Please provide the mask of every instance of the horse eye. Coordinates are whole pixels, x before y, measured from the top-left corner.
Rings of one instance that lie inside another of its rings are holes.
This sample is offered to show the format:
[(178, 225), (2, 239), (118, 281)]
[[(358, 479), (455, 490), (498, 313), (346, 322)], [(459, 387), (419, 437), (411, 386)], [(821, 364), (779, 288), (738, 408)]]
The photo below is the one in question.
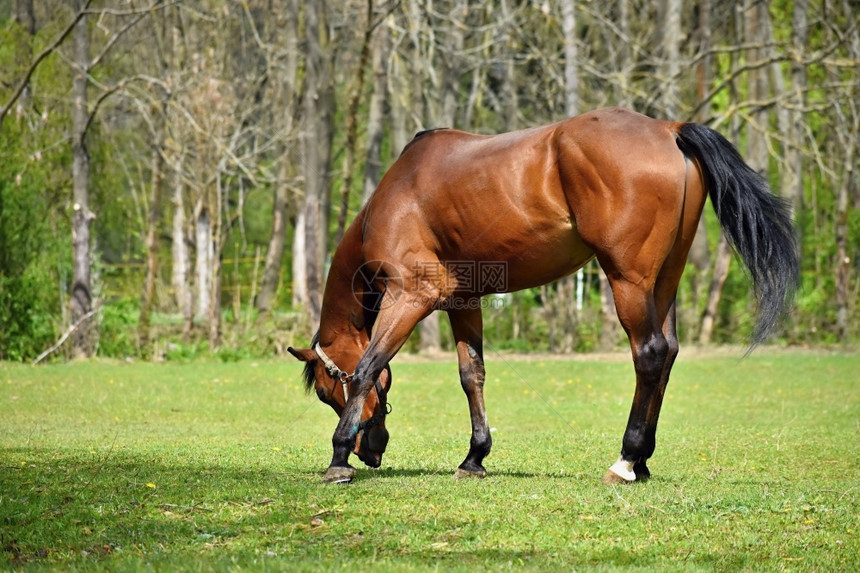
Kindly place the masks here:
[(316, 393), (320, 401), (326, 402), (326, 393), (324, 388), (321, 387), (316, 390)]

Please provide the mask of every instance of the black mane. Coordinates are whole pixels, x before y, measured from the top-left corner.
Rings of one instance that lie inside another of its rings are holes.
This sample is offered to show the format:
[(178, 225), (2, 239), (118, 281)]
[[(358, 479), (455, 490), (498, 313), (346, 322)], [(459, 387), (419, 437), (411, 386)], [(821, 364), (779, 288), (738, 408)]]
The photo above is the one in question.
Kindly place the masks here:
[(427, 135), (431, 134), (435, 132), (450, 129), (446, 127), (442, 127), (440, 128), (436, 128), (420, 131), (416, 133), (412, 140), (407, 143), (402, 150), (400, 155), (402, 155), (417, 141)]
[[(316, 360), (312, 360), (305, 363), (303, 374), (305, 385), (305, 389), (307, 393), (311, 392), (315, 385), (315, 366)], [(319, 343), (319, 330), (314, 335), (311, 342), (311, 348), (313, 348)]]

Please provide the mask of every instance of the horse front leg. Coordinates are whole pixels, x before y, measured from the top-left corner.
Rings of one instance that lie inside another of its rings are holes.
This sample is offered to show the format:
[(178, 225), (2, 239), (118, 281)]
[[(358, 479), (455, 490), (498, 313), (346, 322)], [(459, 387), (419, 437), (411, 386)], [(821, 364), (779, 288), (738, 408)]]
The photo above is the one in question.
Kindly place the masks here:
[[(468, 401), (472, 432), (469, 452), (454, 474), (455, 479), (471, 477), (485, 477), (487, 473), (482, 464), (483, 460), (490, 452), (492, 444), (483, 397), (483, 389), (485, 381), (482, 341), (482, 316), (479, 303), (474, 308), (448, 311), (454, 337), (456, 341), (461, 385)], [(478, 298), (467, 302), (479, 302)]]
[[(363, 409), (366, 401), (377, 380), (390, 361), (406, 341), (416, 324), (431, 311), (433, 301), (404, 293), (397, 293), (394, 304), (380, 311), (370, 343), (357, 364), (352, 383), (353, 391), (348, 400), (332, 438), (333, 454), (331, 462), (323, 479), (325, 483), (349, 483), (357, 472), (348, 462), (349, 455), (355, 447)], [(381, 407), (377, 402), (377, 408)]]

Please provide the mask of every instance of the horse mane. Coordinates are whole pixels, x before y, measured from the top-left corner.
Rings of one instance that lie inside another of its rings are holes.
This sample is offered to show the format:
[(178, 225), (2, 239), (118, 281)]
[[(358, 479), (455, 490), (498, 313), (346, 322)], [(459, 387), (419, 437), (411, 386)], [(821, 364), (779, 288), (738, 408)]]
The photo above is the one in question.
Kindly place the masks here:
[(438, 131), (447, 130), (451, 128), (443, 127), (441, 128), (436, 128), (420, 131), (416, 133), (411, 141), (406, 144), (401, 152), (401, 156), (414, 144), (420, 139), (427, 135), (431, 134)]
[[(311, 392), (315, 385), (315, 366), (316, 360), (312, 360), (305, 363), (303, 374), (305, 385), (305, 389), (307, 393)], [(314, 348), (319, 342), (320, 335), (318, 330), (314, 335), (311, 342), (311, 348)]]

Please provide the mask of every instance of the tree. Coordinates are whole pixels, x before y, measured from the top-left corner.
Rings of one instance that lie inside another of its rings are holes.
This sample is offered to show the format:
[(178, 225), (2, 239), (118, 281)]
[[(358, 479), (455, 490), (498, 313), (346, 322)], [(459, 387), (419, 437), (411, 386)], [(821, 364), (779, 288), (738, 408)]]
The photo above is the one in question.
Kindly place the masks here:
[[(298, 44), (299, 26), (299, 10), (297, 0), (290, 0), (282, 14), (284, 24), (282, 32), (274, 27), (269, 28), (269, 40), (276, 53), (282, 53), (283, 65), (278, 67), (270, 56), (267, 61), (270, 76), (276, 78), (273, 99), (276, 109), (272, 121), (281, 126), (285, 134), (292, 137), (295, 130), (294, 117), (299, 94), (298, 89), (299, 54)], [(285, 143), (279, 146), (277, 176), (273, 194), (272, 229), (266, 255), (262, 281), (256, 301), (256, 308), (262, 313), (268, 312), (271, 308), (280, 277), (281, 264), (283, 259), (287, 237), (288, 219), (290, 207), (289, 170), (290, 171), (289, 159), (295, 156), (292, 152), (292, 145)], [(283, 41), (285, 45), (279, 45)]]
[[(87, 86), (91, 66), (89, 41), (86, 17), (81, 17), (74, 27), (74, 76), (72, 88), (72, 130), (71, 134), (73, 163), (73, 209), (72, 228), (74, 259), (70, 307), (72, 323), (79, 326), (72, 339), (75, 356), (89, 356), (94, 349), (90, 325), (81, 323), (88, 317), (92, 307), (90, 226), (96, 215), (90, 210), (89, 200), (90, 156), (87, 148), (86, 137), (91, 118), (88, 102)], [(75, 12), (82, 13), (88, 4), (85, 0), (74, 0)]]
[(320, 2), (305, 4), (305, 87), (302, 106), (301, 167), (304, 179), (304, 199), (297, 217), (293, 255), (294, 302), (305, 308), (310, 324), (319, 324), (321, 310), (325, 260), (328, 249), (327, 231), (330, 202), (329, 192), (330, 188), (334, 112), (335, 108), (331, 43), (327, 18), (327, 3)]

